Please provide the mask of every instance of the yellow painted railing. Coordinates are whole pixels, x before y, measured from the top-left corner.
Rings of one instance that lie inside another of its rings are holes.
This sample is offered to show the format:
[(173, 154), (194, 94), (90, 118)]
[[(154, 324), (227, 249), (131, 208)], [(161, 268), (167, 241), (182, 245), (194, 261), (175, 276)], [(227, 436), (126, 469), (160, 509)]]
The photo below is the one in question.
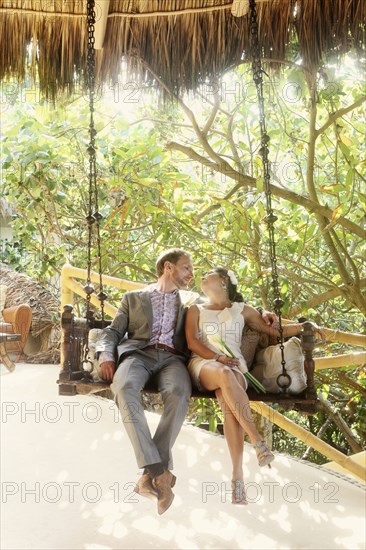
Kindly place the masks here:
[[(334, 462), (359, 479), (366, 480), (366, 467), (355, 460), (350, 456), (345, 455), (323, 441), (307, 430), (299, 426), (277, 411), (263, 402), (251, 402), (251, 408), (258, 413), (318, 451), (330, 460)], [(74, 294), (85, 298), (85, 292), (82, 285), (74, 279), (86, 280), (86, 271), (67, 264), (63, 267), (61, 274), (61, 313), (65, 304), (74, 304)], [(361, 364), (366, 362), (366, 352), (357, 352), (333, 357), (315, 358), (315, 369), (322, 369)], [(366, 336), (361, 334), (346, 333), (339, 331), (324, 329), (327, 340), (334, 342), (341, 342), (366, 347)], [(103, 275), (103, 285), (110, 286), (124, 291), (144, 288), (147, 285), (114, 277)], [(113, 318), (118, 308), (105, 301), (104, 306), (105, 313)], [(92, 282), (99, 284), (99, 274), (92, 272), (90, 277)], [(100, 300), (92, 294), (91, 303), (97, 308), (100, 304)]]
[[(78, 295), (84, 298), (86, 295), (82, 284), (74, 280), (77, 279), (81, 279), (85, 281), (87, 276), (86, 270), (74, 267), (69, 264), (65, 264), (62, 269), (61, 274), (61, 312), (62, 314), (64, 305), (69, 304), (73, 305), (74, 301), (74, 294)], [(146, 285), (142, 283), (138, 283), (106, 275), (103, 275), (103, 285), (109, 286), (126, 291), (127, 290), (137, 290), (145, 287)], [(105, 313), (112, 318), (116, 315), (117, 308), (109, 303), (105, 301), (104, 306)], [(90, 277), (92, 282), (99, 284), (99, 274), (92, 271)], [(96, 307), (100, 306), (100, 301), (95, 295), (91, 295), (91, 303)]]
[[(365, 483), (366, 481), (366, 469), (364, 465), (355, 460), (350, 456), (345, 455), (313, 434), (309, 431), (303, 428), (268, 405), (262, 402), (250, 402), (250, 406), (252, 410), (268, 419), (271, 422), (276, 424), (285, 431), (289, 433), (302, 441), (308, 446), (313, 448), (330, 460), (338, 464), (348, 472), (360, 479)], [(324, 467), (328, 466), (325, 463)]]

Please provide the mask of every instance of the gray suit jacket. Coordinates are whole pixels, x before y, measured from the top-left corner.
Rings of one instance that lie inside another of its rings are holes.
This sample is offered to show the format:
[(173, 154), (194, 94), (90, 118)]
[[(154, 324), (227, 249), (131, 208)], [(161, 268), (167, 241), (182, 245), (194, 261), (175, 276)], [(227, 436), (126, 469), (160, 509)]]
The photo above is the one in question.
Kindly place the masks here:
[[(101, 339), (98, 340), (95, 351), (97, 358), (102, 351), (107, 351), (113, 353), (117, 353), (117, 364), (122, 360), (125, 355), (132, 351), (145, 347), (150, 340), (152, 327), (152, 315), (151, 294), (151, 290), (142, 290), (126, 292), (124, 295), (119, 308), (111, 325), (104, 329)], [(187, 347), (185, 335), (185, 316), (188, 308), (184, 306), (180, 299), (176, 328), (173, 340), (174, 348), (188, 358), (190, 353)]]

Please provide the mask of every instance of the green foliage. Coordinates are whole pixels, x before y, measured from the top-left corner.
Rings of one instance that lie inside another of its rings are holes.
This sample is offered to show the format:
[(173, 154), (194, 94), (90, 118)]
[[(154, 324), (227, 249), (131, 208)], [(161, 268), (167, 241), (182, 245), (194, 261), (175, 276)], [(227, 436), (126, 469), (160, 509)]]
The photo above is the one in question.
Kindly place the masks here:
[(223, 421), (223, 416), (220, 407), (215, 399), (197, 398), (190, 401), (190, 405), (187, 414), (187, 420), (195, 426), (206, 427), (206, 425), (211, 432), (217, 432), (218, 424), (222, 425)]
[[(197, 274), (217, 264), (229, 265), (236, 271), (245, 295), (271, 309), (270, 272), (265, 222), (266, 204), (263, 188), (256, 101), (249, 68), (243, 66), (223, 79), (218, 110), (207, 135), (207, 143), (222, 162), (215, 165), (203, 140), (199, 141), (192, 127), (184, 118), (177, 103), (162, 109), (152, 103), (138, 111), (139, 123), (130, 125), (121, 113), (113, 110), (113, 103), (98, 101), (96, 114), (99, 203), (104, 219), (101, 225), (103, 270), (127, 278), (148, 280), (154, 277), (154, 257), (163, 247), (182, 245), (194, 254)], [(318, 322), (329, 325), (337, 318), (356, 331), (363, 330), (360, 324), (362, 265), (365, 249), (364, 240), (338, 223), (341, 216), (362, 228), (366, 196), (363, 190), (364, 141), (361, 104), (325, 127), (336, 110), (344, 108), (361, 97), (362, 83), (352, 74), (336, 80), (332, 67), (323, 70), (317, 89), (317, 128), (325, 128), (318, 136), (311, 182), (315, 186), (319, 204), (326, 206), (334, 213), (325, 230), (319, 227), (319, 220), (307, 204), (309, 179), (308, 152), (310, 135), (308, 90), (302, 67), (293, 67), (265, 83), (267, 126), (271, 138), (270, 153), (273, 183), (303, 198), (302, 204), (273, 198), (273, 207), (277, 216), (276, 241), (281, 294), (285, 301), (284, 314), (310, 312), (309, 302), (323, 293), (348, 283), (354, 292), (345, 291), (333, 299), (315, 304), (313, 312)], [(45, 280), (66, 262), (85, 267), (87, 234), (85, 219), (88, 209), (87, 169), (88, 111), (84, 98), (77, 98), (54, 112), (48, 105), (16, 102), (9, 109), (3, 125), (2, 150), (2, 188), (6, 199), (16, 206), (13, 229), (24, 255), (20, 258), (6, 246), (3, 259)], [(189, 99), (190, 107), (202, 127), (210, 115), (212, 97)], [(212, 163), (208, 166), (166, 146), (166, 140), (178, 141)], [(233, 192), (235, 173), (257, 178), (254, 186), (241, 185)], [(324, 239), (327, 234), (332, 240), (333, 250)], [(238, 94), (224, 93), (233, 88), (238, 89)], [(232, 173), (223, 163), (230, 162)], [(341, 267), (349, 274), (347, 282)]]
[[(154, 260), (164, 247), (180, 246), (191, 252), (195, 261), (197, 288), (201, 273), (217, 265), (229, 266), (236, 272), (242, 292), (248, 301), (272, 309), (271, 268), (265, 219), (266, 210), (257, 105), (249, 68), (244, 65), (222, 78), (216, 98), (201, 90), (201, 95), (185, 98), (186, 107), (177, 101), (162, 107), (146, 96), (146, 104), (138, 108), (131, 124), (131, 114), (109, 100), (97, 100), (96, 111), (99, 205), (103, 218), (101, 225), (102, 268), (105, 273), (132, 280), (149, 281), (155, 278)], [(277, 218), (275, 233), (281, 296), (284, 300), (284, 316), (292, 317), (303, 314), (321, 324), (346, 331), (363, 332), (366, 309), (364, 293), (365, 221), (365, 137), (362, 103), (365, 86), (352, 59), (341, 67), (323, 67), (312, 75), (306, 68), (293, 65), (267, 80), (264, 87), (267, 129), (270, 139), (271, 181), (274, 186), (272, 206)], [(33, 104), (14, 101), (4, 116), (2, 140), (2, 193), (15, 209), (12, 226), (16, 240), (2, 243), (3, 261), (37, 278), (45, 284), (68, 262), (78, 267), (86, 267), (88, 238), (85, 218), (88, 212), (88, 109), (84, 98), (73, 98), (72, 102), (60, 104), (56, 110), (44, 103)], [(364, 420), (361, 393), (355, 390), (350, 421), (359, 430)], [(319, 380), (323, 390), (334, 404), (331, 373), (329, 381)], [(218, 409), (205, 412), (213, 427), (219, 416)], [(327, 439), (346, 452), (333, 430)], [(97, 270), (96, 240), (93, 236), (93, 269)], [(282, 435), (278, 435), (276, 445), (281, 448)], [(295, 413), (296, 422), (306, 422)]]

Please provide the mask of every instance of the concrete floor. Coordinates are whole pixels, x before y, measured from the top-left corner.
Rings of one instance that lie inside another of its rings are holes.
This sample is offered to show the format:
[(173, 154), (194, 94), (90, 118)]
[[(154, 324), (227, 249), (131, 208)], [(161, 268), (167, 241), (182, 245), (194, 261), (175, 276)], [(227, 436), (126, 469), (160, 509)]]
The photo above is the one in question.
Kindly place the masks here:
[[(190, 426), (183, 427), (174, 448), (176, 483), (174, 490), (176, 497), (170, 509), (162, 516), (157, 515), (155, 502), (144, 499), (132, 491), (139, 474), (131, 447), (118, 416), (114, 403), (94, 396), (60, 397), (57, 388), (58, 367), (54, 365), (17, 364), (16, 370), (11, 374), (1, 365), (2, 428), (1, 435), (1, 476), (2, 484), (1, 549), (88, 549), (260, 549), (365, 549), (365, 485), (340, 473), (307, 464), (283, 455), (277, 455), (271, 470), (258, 468), (253, 448), (247, 444), (244, 460), (249, 506), (233, 506), (230, 501), (230, 462), (224, 438)], [(159, 419), (156, 414), (148, 413), (149, 422), (153, 432)]]

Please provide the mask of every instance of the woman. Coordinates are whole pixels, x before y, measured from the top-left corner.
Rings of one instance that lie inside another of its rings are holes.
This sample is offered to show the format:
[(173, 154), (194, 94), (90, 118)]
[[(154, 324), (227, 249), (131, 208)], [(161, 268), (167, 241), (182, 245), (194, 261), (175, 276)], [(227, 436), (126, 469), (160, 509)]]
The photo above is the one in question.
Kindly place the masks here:
[[(242, 465), (244, 445), (244, 431), (247, 433), (256, 451), (259, 466), (269, 466), (274, 459), (273, 453), (269, 450), (254, 424), (246, 391), (247, 382), (243, 372), (248, 370), (240, 349), (244, 322), (251, 328), (270, 335), (279, 335), (278, 331), (272, 326), (265, 325), (258, 311), (249, 305), (244, 304), (242, 295), (237, 292), (237, 282), (233, 271), (216, 267), (202, 278), (201, 289), (208, 299), (206, 303), (198, 305), (192, 305), (188, 311), (186, 321), (186, 335), (188, 347), (193, 353), (188, 366), (194, 384), (201, 390), (215, 391), (216, 395), (224, 414), (224, 433), (228, 445), (233, 467), (232, 486), (232, 503), (237, 504), (247, 504), (243, 478), (243, 469)], [(283, 330), (284, 336), (292, 336), (301, 332), (302, 324), (284, 326)], [(222, 353), (222, 346), (218, 339), (227, 345), (234, 357)]]

